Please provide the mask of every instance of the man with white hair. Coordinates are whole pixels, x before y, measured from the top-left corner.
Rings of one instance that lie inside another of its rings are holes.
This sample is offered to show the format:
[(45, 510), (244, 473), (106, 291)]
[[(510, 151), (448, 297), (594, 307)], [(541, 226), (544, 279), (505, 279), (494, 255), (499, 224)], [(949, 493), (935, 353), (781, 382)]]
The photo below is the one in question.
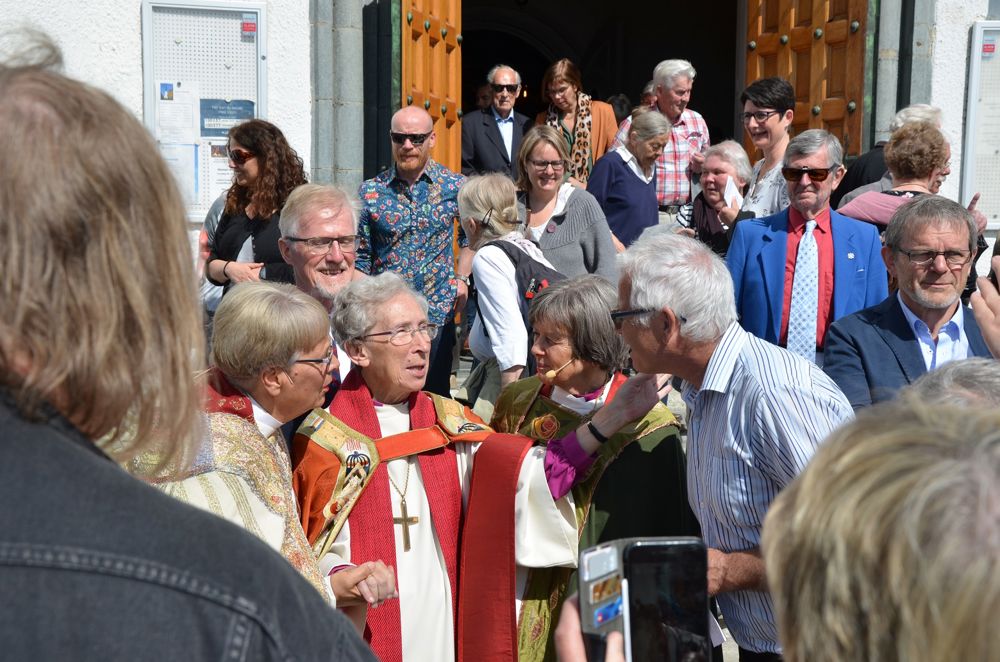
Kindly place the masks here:
[(498, 64), (489, 71), (487, 80), (492, 96), (491, 104), (479, 111), (470, 113), (462, 119), (462, 174), (469, 175), (501, 172), (516, 180), (518, 175), (517, 156), (522, 137), (532, 124), (528, 117), (513, 110), (521, 88), (521, 75), (510, 66)]
[[(329, 313), (332, 309), (334, 298), (351, 281), (366, 276), (355, 269), (357, 246), (357, 231), (360, 205), (355, 195), (338, 186), (332, 185), (306, 184), (298, 187), (290, 194), (281, 212), (279, 248), (285, 261), (293, 267), (296, 287), (319, 301)], [(337, 349), (340, 366), (338, 384), (343, 381), (351, 367), (350, 359), (339, 345)]]
[(780, 660), (781, 649), (759, 549), (762, 523), (771, 501), (805, 467), (819, 443), (832, 429), (853, 416), (851, 407), (836, 385), (816, 366), (744, 331), (737, 322), (732, 280), (723, 261), (701, 242), (666, 231), (643, 236), (621, 256), (618, 311), (612, 313), (630, 350), (635, 369), (645, 373), (669, 373), (682, 381), (681, 392), (688, 409), (688, 495), (708, 549), (708, 591), (716, 596), (729, 629), (740, 648), (740, 662)]
[[(655, 98), (654, 107), (669, 120), (671, 127), (670, 138), (657, 161), (655, 174), (660, 223), (674, 223), (680, 208), (692, 199), (692, 182), (698, 179), (704, 159), (703, 152), (710, 144), (708, 128), (702, 116), (687, 107), (696, 73), (690, 62), (679, 59), (661, 61), (654, 70)], [(626, 118), (621, 124), (612, 145), (612, 150), (626, 145), (631, 124), (631, 118)]]

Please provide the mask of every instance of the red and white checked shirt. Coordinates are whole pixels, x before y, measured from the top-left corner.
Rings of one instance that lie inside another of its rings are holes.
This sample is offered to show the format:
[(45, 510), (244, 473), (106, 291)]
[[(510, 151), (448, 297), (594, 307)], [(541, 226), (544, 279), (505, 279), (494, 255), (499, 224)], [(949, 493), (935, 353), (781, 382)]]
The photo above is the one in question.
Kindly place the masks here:
[[(685, 109), (672, 127), (671, 137), (657, 161), (655, 171), (658, 205), (683, 205), (691, 200), (691, 186), (690, 155), (692, 151), (704, 151), (711, 144), (707, 125), (700, 114), (690, 109)], [(627, 136), (631, 126), (631, 118), (627, 117), (621, 124), (612, 145), (612, 149), (626, 144)]]

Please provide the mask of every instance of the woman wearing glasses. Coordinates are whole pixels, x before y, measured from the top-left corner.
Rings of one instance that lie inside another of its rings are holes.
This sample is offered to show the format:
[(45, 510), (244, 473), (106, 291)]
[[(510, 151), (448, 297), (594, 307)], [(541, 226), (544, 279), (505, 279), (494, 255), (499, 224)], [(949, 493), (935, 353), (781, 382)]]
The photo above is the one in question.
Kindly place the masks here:
[(280, 210), (293, 188), (307, 182), (302, 160), (288, 144), (281, 131), (271, 123), (254, 119), (230, 128), (228, 140), (229, 167), (234, 171), (234, 182), (227, 193), (225, 207), (217, 228), (206, 265), (207, 278), (215, 284), (229, 287), (236, 283), (261, 280), (294, 282), (291, 267), (283, 260), (278, 247), (279, 230), (278, 223)]
[(618, 127), (612, 107), (607, 103), (593, 99), (584, 93), (579, 69), (569, 59), (563, 58), (552, 64), (543, 75), (542, 86), (542, 99), (549, 102), (548, 109), (536, 115), (536, 125), (548, 125), (559, 132), (568, 151), (568, 170), (569, 182), (586, 187), (593, 164), (608, 151), (613, 141)]
[(787, 185), (781, 174), (781, 168), (786, 148), (790, 140), (790, 130), (794, 116), (795, 94), (793, 87), (787, 80), (775, 76), (755, 81), (744, 90), (740, 98), (743, 105), (742, 120), (748, 136), (763, 158), (754, 164), (748, 192), (740, 209), (726, 208), (720, 214), (729, 226), (735, 221), (737, 211), (746, 216), (766, 217), (777, 213), (788, 207), (790, 203)]
[(297, 513), (287, 446), (279, 426), (321, 404), (338, 362), (331, 348), (328, 317), (320, 303), (291, 285), (258, 282), (238, 285), (220, 304), (215, 315), (211, 363), (204, 406), (207, 422), (207, 441), (190, 467), (158, 473), (152, 482), (166, 493), (222, 517), (251, 532), (282, 554), (316, 589), (342, 607), (358, 606), (352, 615), (363, 621), (363, 604), (376, 604), (395, 595), (393, 571), (378, 563), (331, 581), (318, 565), (306, 539)]
[(549, 126), (536, 126), (525, 135), (518, 154), (519, 176), (516, 183), (521, 192), (518, 198), (518, 215), (525, 228), (525, 235), (540, 246), (547, 260), (567, 278), (594, 272), (612, 282), (617, 282), (615, 251), (607, 221), (601, 207), (592, 195), (566, 181), (567, 174), (568, 154), (565, 142), (557, 130)]
[(487, 420), (492, 416), (493, 405), (502, 388), (519, 379), (530, 364), (527, 308), (529, 294), (527, 281), (534, 279), (537, 284), (532, 290), (545, 288), (545, 283), (562, 278), (544, 256), (540, 248), (524, 236), (518, 219), (516, 190), (512, 181), (504, 175), (494, 174), (468, 178), (459, 191), (458, 200), (461, 223), (471, 247), (476, 251), (472, 266), (476, 292), (476, 313), (469, 340), (470, 349), (479, 363), (466, 381), (459, 398), (471, 404), (475, 413)]
[[(531, 351), (537, 362), (537, 375), (518, 381), (504, 390), (497, 401), (491, 425), (497, 432), (524, 434), (545, 445), (583, 426), (593, 426), (590, 431), (603, 443), (586, 470), (586, 478), (571, 488), (579, 520), (579, 549), (622, 537), (699, 535), (699, 528), (687, 500), (685, 461), (676, 418), (661, 402), (649, 410), (604, 419), (630, 401), (622, 371), (628, 359), (628, 349), (615, 327), (633, 315), (648, 311), (624, 311), (614, 320), (611, 311), (617, 299), (616, 288), (598, 276), (583, 276), (552, 285), (535, 296), (529, 311), (534, 335)], [(520, 649), (519, 660), (543, 660), (553, 609), (550, 597), (564, 598), (572, 568), (536, 568), (528, 576), (519, 625), (521, 642), (534, 642)], [(607, 420), (630, 421), (617, 427)]]

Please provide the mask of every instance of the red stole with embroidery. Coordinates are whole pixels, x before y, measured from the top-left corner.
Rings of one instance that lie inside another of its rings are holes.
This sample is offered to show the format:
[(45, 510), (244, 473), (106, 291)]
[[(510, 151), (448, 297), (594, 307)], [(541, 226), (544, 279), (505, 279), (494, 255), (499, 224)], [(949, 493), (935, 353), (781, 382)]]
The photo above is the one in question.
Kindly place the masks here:
[[(462, 496), (454, 448), (447, 447), (419, 454), (418, 459), (434, 526), (443, 555), (451, 586), (453, 613), (457, 625), (458, 586), (457, 566), (462, 510)], [(395, 538), (390, 489), (386, 465), (380, 462), (367, 486), (349, 516), (352, 562), (359, 563), (371, 560), (380, 560), (396, 568)], [(358, 370), (352, 370), (334, 397), (329, 409), (330, 413), (355, 430), (377, 441), (382, 436), (371, 395)], [(402, 662), (401, 621), (398, 600), (390, 600), (374, 610), (369, 610), (365, 637), (381, 662)], [(417, 391), (409, 397), (411, 431), (434, 426), (437, 418), (433, 403), (427, 395)]]
[(209, 371), (206, 383), (203, 405), (205, 413), (222, 413), (234, 415), (256, 424), (253, 414), (253, 408), (250, 398), (240, 390), (231, 384), (222, 372), (214, 366)]

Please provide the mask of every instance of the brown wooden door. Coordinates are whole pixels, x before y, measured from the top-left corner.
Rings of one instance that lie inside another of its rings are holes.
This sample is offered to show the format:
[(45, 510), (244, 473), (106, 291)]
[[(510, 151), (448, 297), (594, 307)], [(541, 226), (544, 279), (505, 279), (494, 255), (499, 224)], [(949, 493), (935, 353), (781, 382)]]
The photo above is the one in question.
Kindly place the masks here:
[(421, 105), (428, 111), (434, 120), (437, 142), (432, 155), (435, 160), (456, 172), (461, 170), (461, 129), (459, 119), (461, 92), (461, 0), (401, 0), (402, 24), (401, 54), (402, 82), (402, 105)]
[[(846, 155), (857, 156), (862, 150), (862, 124), (865, 69), (865, 40), (868, 0), (747, 0), (748, 31), (747, 36), (746, 85), (762, 77), (781, 76), (793, 83), (797, 97), (794, 126), (796, 132), (811, 128), (827, 129), (841, 140)], [(748, 151), (754, 147), (747, 142)]]

